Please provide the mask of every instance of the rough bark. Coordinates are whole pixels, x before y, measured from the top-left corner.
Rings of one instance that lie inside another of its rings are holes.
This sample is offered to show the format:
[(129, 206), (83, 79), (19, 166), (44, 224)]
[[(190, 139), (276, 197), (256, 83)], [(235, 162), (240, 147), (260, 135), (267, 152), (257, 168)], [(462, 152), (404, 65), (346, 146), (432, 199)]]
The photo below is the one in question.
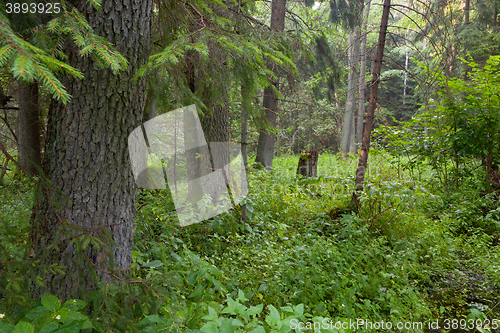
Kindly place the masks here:
[(375, 62), (371, 84), (371, 92), (364, 130), (362, 144), (357, 171), (356, 172), (356, 188), (353, 194), (351, 204), (357, 209), (359, 206), (359, 200), (358, 200), (360, 193), (363, 189), (363, 183), (367, 166), (370, 143), (371, 134), (373, 126), (374, 115), (377, 104), (377, 98), (380, 75), (385, 43), (390, 7), (390, 0), (384, 0), (383, 10), (378, 41), (376, 56), (374, 62)]
[(17, 130), (18, 146), (18, 164), (31, 174), (38, 174), (38, 169), (41, 163), (40, 140), (40, 128), (39, 103), (38, 82), (28, 84), (20, 84), (16, 96), (19, 109), (18, 114)]
[(356, 28), (351, 34), (349, 41), (349, 60), (348, 89), (346, 101), (345, 110), (343, 129), (343, 134), (341, 147), (341, 151), (344, 156), (349, 152), (354, 153), (356, 152), (355, 139), (355, 128), (354, 124), (356, 95), (358, 80), (358, 74), (359, 47), (360, 45), (357, 30)]
[[(275, 135), (266, 129), (261, 129), (257, 149), (256, 162), (263, 164), (267, 169), (272, 167), (275, 139)], [(268, 126), (275, 127), (278, 111), (278, 101), (276, 93), (272, 86), (264, 89), (263, 105), (265, 112), (265, 119)], [(271, 30), (280, 32), (284, 30), (286, 6), (286, 0), (272, 0)], [(273, 81), (272, 84), (276, 90), (279, 88), (279, 81)], [(274, 66), (272, 71), (277, 75), (277, 70)]]
[(365, 80), (366, 72), (367, 54), (366, 56), (367, 48), (367, 36), (368, 20), (370, 9), (371, 1), (368, 1), (365, 10), (365, 21), (364, 30), (361, 43), (361, 53), (360, 72), (359, 81), (358, 104), (358, 109), (356, 127), (356, 143), (359, 148), (362, 140), (363, 127), (364, 119), (364, 108), (365, 96), (366, 84)]
[[(108, 69), (101, 69), (91, 57), (82, 58), (77, 47), (69, 44), (66, 49), (69, 64), (79, 69), (86, 77), (81, 80), (66, 78), (65, 84), (73, 99), (68, 105), (54, 103), (49, 110), (49, 125), (44, 170), (50, 182), (50, 188), (39, 188), (37, 202), (34, 211), (30, 238), (34, 256), (45, 267), (54, 264), (65, 266), (64, 274), (48, 271), (40, 271), (44, 285), (41, 289), (35, 285), (32, 291), (34, 297), (40, 297), (44, 291), (65, 299), (76, 297), (96, 288), (99, 280), (112, 280), (103, 270), (127, 271), (130, 267), (133, 242), (135, 209), (135, 182), (131, 171), (127, 143), (128, 136), (133, 129), (141, 124), (145, 102), (145, 81), (132, 82), (133, 76), (149, 55), (151, 22), (153, 17), (153, 0), (103, 0), (101, 11), (96, 11), (84, 0), (76, 4), (96, 32), (108, 39), (129, 62), (128, 69), (117, 74)], [(87, 242), (92, 236), (103, 240), (102, 246), (98, 247), (95, 242)]]
[[(216, 104), (211, 107), (211, 113), (206, 112), (204, 116), (200, 118), (201, 126), (205, 135), (206, 140), (208, 144), (209, 160), (210, 161), (204, 165), (207, 167), (206, 173), (212, 172), (214, 170), (226, 169), (226, 166), (230, 163), (229, 140), (229, 112), (228, 108)], [(227, 178), (226, 183), (218, 184), (213, 184), (213, 188), (207, 190), (215, 201), (227, 186)], [(217, 144), (216, 146), (210, 143), (228, 143), (223, 145)]]

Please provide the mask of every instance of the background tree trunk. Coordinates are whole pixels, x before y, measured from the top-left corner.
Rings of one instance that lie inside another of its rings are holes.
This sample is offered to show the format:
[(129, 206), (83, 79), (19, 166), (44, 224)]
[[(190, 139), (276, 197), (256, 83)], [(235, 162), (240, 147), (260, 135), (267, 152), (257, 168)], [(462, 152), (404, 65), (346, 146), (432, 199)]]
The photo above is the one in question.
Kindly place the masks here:
[(345, 155), (350, 152), (354, 153), (356, 152), (355, 139), (355, 129), (354, 125), (355, 107), (356, 95), (358, 80), (358, 71), (359, 49), (359, 40), (357, 32), (357, 29), (353, 30), (349, 39), (349, 60), (348, 89), (345, 110), (343, 129), (343, 134), (341, 148), (342, 155)]
[(470, 0), (465, 0), (464, 17), (464, 24), (467, 25), (468, 25), (470, 20), (469, 21), (470, 11)]
[[(206, 140), (208, 144), (208, 149), (209, 157), (204, 167), (208, 169), (201, 173), (203, 174), (207, 174), (216, 170), (224, 169), (230, 163), (229, 138), (229, 108), (216, 104), (211, 107), (212, 111), (209, 115), (208, 110), (204, 116), (200, 117), (201, 126), (205, 135)], [(206, 187), (213, 199), (215, 205), (215, 201), (219, 196), (227, 187), (227, 178), (225, 183), (213, 184), (212, 188)], [(214, 145), (211, 143), (220, 143), (222, 142), (227, 144), (222, 145), (218, 144)]]
[(367, 54), (366, 56), (367, 48), (367, 34), (369, 13), (370, 11), (371, 0), (369, 0), (365, 8), (365, 21), (363, 34), (361, 44), (361, 59), (360, 66), (359, 87), (358, 106), (358, 110), (356, 126), (356, 141), (357, 147), (361, 146), (362, 137), (364, 121), (364, 108), (365, 96), (366, 84), (365, 80), (366, 72)]
[[(49, 125), (44, 170), (50, 182), (50, 188), (39, 188), (32, 224), (31, 239), (34, 256), (45, 267), (54, 264), (65, 266), (65, 274), (41, 271), (44, 286), (32, 288), (33, 297), (40, 297), (43, 292), (52, 293), (64, 299), (76, 297), (96, 288), (99, 279), (109, 281), (108, 276), (93, 268), (126, 270), (130, 269), (134, 232), (136, 186), (131, 169), (128, 151), (128, 136), (134, 128), (141, 124), (145, 102), (145, 81), (131, 82), (138, 68), (147, 60), (150, 48), (150, 33), (153, 14), (153, 0), (103, 0), (102, 9), (98, 12), (85, 1), (78, 2), (78, 8), (85, 16), (95, 31), (108, 39), (129, 62), (128, 69), (117, 74), (108, 69), (101, 69), (92, 58), (81, 58), (79, 49), (73, 45), (67, 45), (68, 63), (80, 70), (86, 77), (82, 80), (67, 78), (64, 83), (73, 98), (69, 104), (54, 103), (49, 112)], [(91, 237), (99, 237), (104, 243), (99, 249), (94, 242), (85, 242)]]
[[(248, 170), (248, 155), (247, 151), (248, 131), (248, 116), (250, 109), (250, 96), (247, 91), (247, 90), (242, 82), (241, 89), (242, 104), (241, 125), (241, 148), (242, 160), (245, 170)], [(240, 217), (242, 221), (247, 222), (246, 205), (241, 205), (241, 215)]]
[(358, 200), (360, 193), (363, 189), (363, 183), (367, 166), (368, 157), (375, 110), (377, 106), (377, 100), (378, 88), (385, 43), (390, 7), (390, 0), (384, 0), (383, 10), (380, 29), (374, 68), (371, 85), (371, 92), (369, 104), (367, 111), (366, 121), (364, 129), (362, 144), (357, 171), (356, 172), (356, 188), (352, 197), (351, 204), (357, 209), (359, 206), (359, 200)]
[[(403, 105), (405, 105), (406, 101), (407, 83), (408, 68), (409, 60), (409, 53), (407, 50), (405, 53), (405, 67), (404, 80), (403, 99)], [(409, 44), (408, 43), (407, 37), (408, 35), (408, 29), (407, 32), (405, 35), (405, 45)]]
[(19, 84), (16, 96), (19, 109), (18, 114), (17, 130), (18, 146), (18, 161), (19, 165), (32, 174), (38, 174), (38, 169), (41, 163), (40, 140), (40, 127), (39, 104), (38, 81), (30, 84)]
[[(261, 129), (258, 142), (257, 151), (256, 162), (263, 164), (267, 168), (271, 168), (273, 159), (275, 135), (264, 129)], [(273, 127), (275, 126), (278, 112), (278, 101), (276, 93), (272, 86), (264, 89), (263, 106), (265, 110), (265, 118), (268, 125)], [(286, 5), (286, 0), (272, 0), (271, 30), (276, 31), (284, 31)], [(279, 87), (279, 83), (277, 80), (272, 82), (272, 84), (277, 90)], [(277, 69), (273, 67), (273, 71), (276, 75), (278, 73)]]
[(242, 84), (241, 88), (242, 104), (241, 127), (241, 146), (242, 160), (246, 171), (248, 168), (248, 154), (247, 150), (248, 138), (248, 116), (250, 109), (250, 97), (246, 90)]
[(156, 104), (157, 100), (157, 95), (154, 88), (150, 86), (147, 91), (147, 93), (144, 112), (143, 115), (143, 122), (145, 122), (152, 119), (157, 116)]

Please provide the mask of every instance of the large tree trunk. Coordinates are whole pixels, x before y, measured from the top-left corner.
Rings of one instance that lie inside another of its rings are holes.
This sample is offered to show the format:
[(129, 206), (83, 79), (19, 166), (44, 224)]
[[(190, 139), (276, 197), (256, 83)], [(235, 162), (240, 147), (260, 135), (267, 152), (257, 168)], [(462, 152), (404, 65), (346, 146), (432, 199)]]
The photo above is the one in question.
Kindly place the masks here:
[[(275, 135), (267, 130), (263, 129), (260, 132), (257, 150), (256, 162), (263, 164), (267, 168), (271, 168), (273, 159)], [(268, 126), (275, 127), (278, 111), (278, 101), (276, 93), (272, 86), (264, 89), (263, 106), (265, 110), (265, 118)], [(271, 30), (276, 31), (284, 31), (286, 5), (286, 0), (272, 0)], [(272, 84), (276, 90), (279, 88), (279, 81), (273, 81)], [(272, 68), (276, 75), (278, 72), (276, 68)]]
[(364, 130), (362, 144), (357, 171), (356, 172), (356, 188), (353, 194), (351, 204), (357, 209), (359, 206), (359, 199), (360, 193), (363, 189), (363, 183), (367, 165), (370, 143), (371, 134), (373, 126), (374, 115), (377, 104), (377, 100), (378, 88), (385, 43), (390, 7), (390, 0), (384, 0), (384, 5), (380, 29), (376, 56), (371, 85), (371, 92)]
[(38, 174), (38, 169), (41, 163), (40, 142), (40, 128), (39, 105), (38, 82), (28, 84), (20, 84), (16, 96), (19, 109), (18, 114), (17, 130), (18, 146), (18, 161), (19, 165), (31, 174)]
[(343, 134), (341, 147), (341, 151), (344, 156), (349, 152), (354, 153), (356, 152), (355, 139), (355, 128), (354, 123), (355, 109), (356, 95), (358, 80), (358, 71), (359, 49), (359, 40), (357, 30), (356, 28), (351, 34), (349, 41), (349, 54), (348, 61), (349, 65), (348, 84), (348, 89), (346, 102), (343, 129)]
[(368, 19), (370, 10), (371, 0), (369, 0), (366, 6), (365, 11), (365, 21), (363, 35), (361, 43), (361, 59), (360, 66), (359, 87), (358, 106), (358, 110), (356, 126), (356, 143), (359, 148), (362, 140), (363, 127), (364, 123), (364, 106), (365, 98), (366, 82), (365, 82), (367, 58), (366, 54), (367, 50)]
[[(131, 170), (127, 144), (129, 133), (141, 123), (145, 101), (145, 81), (131, 82), (138, 68), (147, 60), (150, 48), (150, 32), (153, 15), (153, 0), (103, 0), (101, 11), (97, 11), (85, 1), (77, 2), (78, 9), (84, 14), (95, 31), (108, 39), (129, 62), (128, 69), (115, 75), (108, 69), (102, 69), (92, 58), (81, 58), (79, 49), (73, 45), (68, 45), (69, 64), (80, 70), (85, 76), (84, 80), (66, 79), (65, 84), (73, 99), (67, 106), (55, 102), (49, 112), (49, 125), (44, 170), (50, 182), (50, 188), (39, 188), (37, 202), (34, 211), (30, 238), (32, 243), (34, 257), (45, 267), (55, 264), (65, 266), (64, 273), (41, 271), (44, 287), (34, 287), (32, 291), (35, 297), (40, 297), (44, 291), (66, 299), (79, 296), (97, 287), (97, 281), (110, 278), (103, 270), (129, 270), (131, 263), (131, 251), (133, 246), (136, 186)], [(95, 242), (87, 242), (93, 237), (103, 240), (101, 247)], [(100, 268), (95, 275), (94, 267)]]

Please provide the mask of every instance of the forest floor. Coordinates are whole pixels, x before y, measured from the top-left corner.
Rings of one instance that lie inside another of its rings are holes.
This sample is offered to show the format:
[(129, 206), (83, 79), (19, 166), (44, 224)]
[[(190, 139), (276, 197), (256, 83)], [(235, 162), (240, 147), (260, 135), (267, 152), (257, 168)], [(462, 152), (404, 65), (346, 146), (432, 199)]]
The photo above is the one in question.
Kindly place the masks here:
[[(479, 173), (461, 181), (459, 187), (439, 184), (431, 167), (423, 165), (419, 169), (405, 170), (403, 163), (373, 149), (370, 154), (366, 186), (359, 215), (351, 214), (347, 208), (353, 189), (356, 158), (344, 160), (337, 155), (323, 154), (319, 158), (317, 178), (303, 179), (296, 176), (298, 157), (277, 158), (271, 171), (250, 168), (248, 176), (251, 191), (246, 199), (249, 220), (243, 224), (236, 209), (203, 222), (186, 227), (179, 226), (169, 191), (138, 191), (135, 243), (133, 254), (133, 278), (146, 282), (119, 287), (129, 289), (119, 292), (103, 287), (102, 295), (92, 294), (86, 302), (103, 302), (96, 311), (88, 314), (97, 330), (154, 332), (163, 329), (197, 332), (216, 326), (219, 319), (239, 320), (244, 326), (242, 331), (251, 331), (260, 324), (269, 332), (278, 332), (279, 323), (292, 315), (305, 322), (319, 322), (326, 318), (338, 323), (361, 318), (368, 321), (425, 322), (424, 329), (338, 330), (320, 330), (326, 332), (500, 332), (493, 328), (493, 319), (500, 320), (500, 194), (488, 190)], [(27, 244), (33, 186), (27, 181), (6, 179), (0, 194), (0, 236), (2, 240), (1, 262), (17, 263), (10, 274), (0, 273), (0, 292), (7, 297), (0, 299), (0, 313), (8, 313), (7, 299), (19, 299), (26, 294), (22, 273)], [(248, 319), (227, 307), (235, 301), (263, 314)], [(27, 309), (19, 308), (10, 314), (12, 323), (21, 318)], [(429, 323), (439, 321), (440, 329), (429, 328)], [(490, 328), (475, 325), (490, 321)]]

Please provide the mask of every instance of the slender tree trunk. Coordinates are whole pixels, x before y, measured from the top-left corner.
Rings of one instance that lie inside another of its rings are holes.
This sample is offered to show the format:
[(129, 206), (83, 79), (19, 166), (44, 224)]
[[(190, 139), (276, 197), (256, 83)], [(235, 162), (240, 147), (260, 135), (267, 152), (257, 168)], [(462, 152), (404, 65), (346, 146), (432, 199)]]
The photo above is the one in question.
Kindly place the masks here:
[(345, 110), (343, 129), (343, 136), (342, 140), (341, 151), (344, 156), (349, 152), (354, 153), (356, 152), (355, 139), (355, 128), (354, 123), (357, 86), (358, 82), (358, 71), (359, 49), (359, 44), (358, 31), (356, 28), (351, 34), (349, 41), (349, 60), (348, 89)]
[[(243, 83), (241, 86), (242, 105), (241, 126), (241, 149), (243, 165), (245, 170), (248, 170), (248, 155), (247, 151), (248, 129), (248, 117), (250, 106), (250, 97)], [(247, 221), (246, 205), (241, 205), (241, 220), (245, 222)], [(242, 186), (246, 186), (244, 183)]]
[(157, 112), (156, 107), (157, 96), (154, 88), (153, 87), (149, 87), (147, 93), (145, 106), (143, 118), (143, 122), (145, 122), (152, 119), (157, 116)]
[(379, 81), (383, 56), (385, 44), (388, 21), (390, 9), (390, 0), (384, 0), (383, 10), (378, 41), (377, 52), (375, 59), (375, 63), (371, 85), (371, 91), (369, 105), (367, 110), (366, 123), (364, 129), (362, 144), (358, 167), (356, 173), (356, 188), (353, 194), (351, 204), (355, 207), (356, 211), (360, 204), (358, 199), (361, 191), (363, 190), (363, 183), (367, 166), (371, 135), (375, 110), (377, 106), (377, 98)]
[(496, 27), (498, 24), (498, 4), (495, 0), (494, 4), (493, 21), (493, 27)]
[(465, 0), (464, 17), (464, 24), (467, 25), (469, 24), (470, 6), (470, 0)]
[(38, 169), (41, 163), (40, 140), (40, 127), (39, 104), (38, 81), (30, 84), (20, 84), (17, 94), (17, 100), (19, 109), (18, 114), (17, 132), (18, 144), (18, 159), (19, 165), (32, 174), (38, 174)]
[[(267, 169), (272, 167), (275, 139), (275, 135), (267, 130), (261, 128), (257, 149), (256, 162), (263, 164)], [(276, 93), (272, 86), (264, 89), (264, 96), (263, 105), (265, 112), (265, 118), (268, 126), (274, 127), (276, 124), (278, 109), (278, 101)], [(271, 30), (280, 32), (284, 30), (286, 6), (286, 0), (272, 0)], [(277, 91), (279, 87), (279, 83), (277, 80), (272, 82), (272, 84)], [(273, 68), (273, 71), (276, 75), (278, 72), (276, 68)]]
[[(39, 297), (45, 292), (54, 294), (64, 299), (78, 297), (97, 287), (98, 281), (116, 281), (102, 270), (127, 271), (131, 264), (131, 251), (133, 246), (136, 186), (131, 169), (128, 150), (128, 136), (134, 128), (141, 124), (145, 102), (145, 81), (132, 82), (132, 78), (139, 67), (146, 62), (150, 48), (150, 33), (153, 14), (153, 0), (102, 0), (102, 10), (97, 11), (85, 1), (78, 2), (78, 8), (87, 18), (92, 28), (115, 45), (117, 49), (129, 62), (128, 69), (117, 74), (108, 69), (103, 69), (90, 57), (83, 58), (75, 45), (67, 44), (68, 64), (82, 71), (85, 78), (81, 80), (70, 78), (65, 79), (65, 85), (73, 98), (69, 104), (54, 103), (49, 110), (49, 125), (44, 170), (50, 182), (50, 188), (39, 187), (33, 217), (30, 237), (34, 256), (44, 268), (54, 264), (65, 266), (64, 274), (48, 270), (40, 271), (43, 287), (38, 287), (34, 282), (32, 292), (34, 297)], [(98, 246), (94, 238), (99, 238), (103, 242)]]
[(371, 0), (369, 0), (366, 6), (365, 11), (365, 19), (364, 30), (361, 45), (361, 56), (360, 69), (359, 86), (358, 107), (356, 137), (356, 142), (358, 147), (362, 146), (361, 145), (363, 129), (364, 113), (365, 92), (366, 88), (365, 75), (366, 77), (366, 68), (367, 58), (366, 54), (367, 50), (367, 33), (369, 13), (370, 11)]
[[(404, 82), (403, 101), (403, 105), (405, 105), (406, 101), (407, 82), (408, 67), (409, 61), (409, 53), (410, 52), (406, 51), (405, 56), (405, 65)], [(407, 41), (408, 35), (408, 29), (406, 34), (405, 35), (405, 45), (409, 44), (408, 43), (408, 39)]]
[(241, 128), (241, 147), (242, 157), (245, 169), (246, 171), (248, 168), (248, 155), (247, 151), (248, 131), (248, 116), (250, 105), (250, 99), (244, 86), (242, 84), (241, 88), (242, 102)]

